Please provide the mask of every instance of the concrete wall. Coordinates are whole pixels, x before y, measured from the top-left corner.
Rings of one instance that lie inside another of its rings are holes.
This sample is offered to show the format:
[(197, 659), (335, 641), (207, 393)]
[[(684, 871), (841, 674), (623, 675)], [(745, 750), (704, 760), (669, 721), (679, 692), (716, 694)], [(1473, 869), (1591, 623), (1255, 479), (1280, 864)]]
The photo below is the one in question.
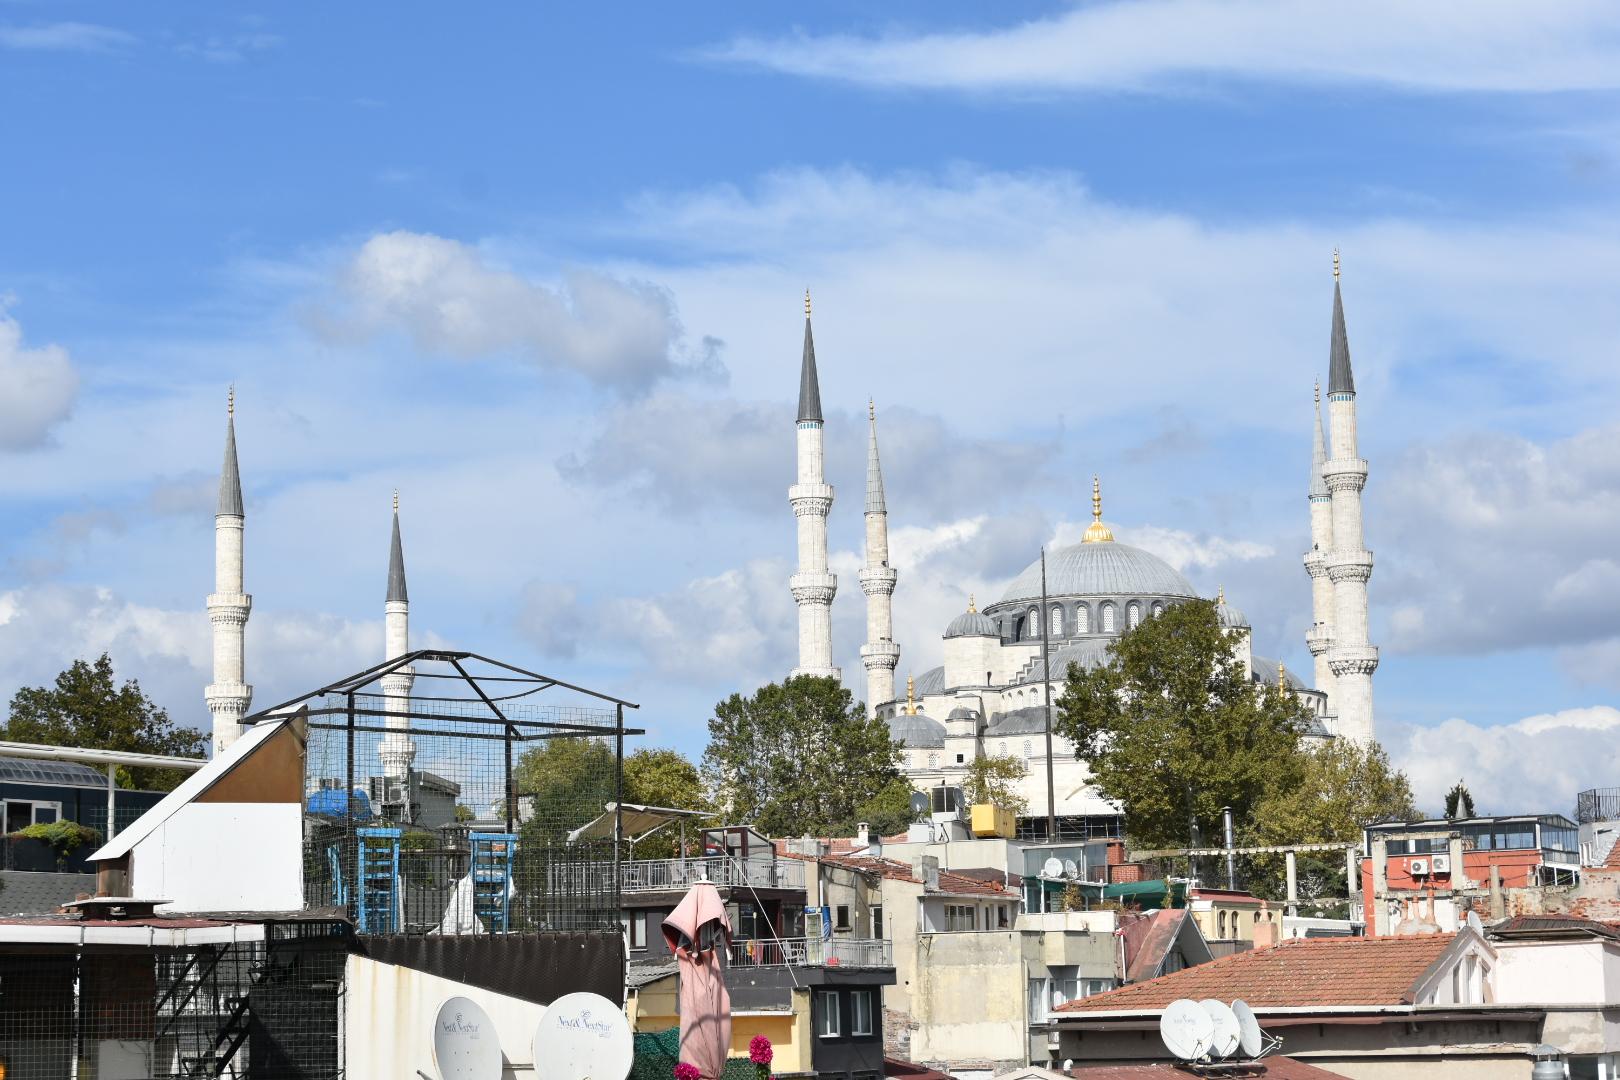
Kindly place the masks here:
[(502, 1080), (524, 1080), (533, 1076), (532, 1037), (546, 1007), (399, 966), (378, 963), (360, 956), (348, 957), (344, 1031), (347, 1080), (410, 1080), (419, 1071), (435, 1077), (431, 1044), (432, 1024), (443, 1001), (459, 995), (473, 1000), (491, 1017), (505, 1060)]
[(302, 811), (297, 803), (190, 802), (180, 807), (134, 848), (131, 860), (131, 890), (135, 896), (171, 900), (174, 905), (165, 911), (295, 911), (303, 908)]
[(911, 1035), (911, 1052), (915, 1061), (946, 1063), (989, 1060), (996, 1063), (996, 1072), (1027, 1062), (1026, 979), (1022, 935), (1015, 931), (999, 932), (924, 934), (917, 939), (917, 977), (912, 990), (912, 1018), (920, 1024)]

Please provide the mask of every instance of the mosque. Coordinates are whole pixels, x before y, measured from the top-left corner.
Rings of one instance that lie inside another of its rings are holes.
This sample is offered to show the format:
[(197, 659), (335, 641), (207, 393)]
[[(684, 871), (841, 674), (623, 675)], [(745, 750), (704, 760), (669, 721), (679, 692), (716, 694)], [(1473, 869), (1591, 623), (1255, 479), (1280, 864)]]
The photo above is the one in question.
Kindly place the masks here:
[[(943, 664), (909, 679), (902, 695), (894, 682), (902, 647), (894, 638), (891, 605), (900, 572), (889, 561), (886, 496), (879, 457), (875, 411), (870, 408), (865, 508), (865, 562), (858, 579), (867, 599), (867, 640), (861, 649), (870, 711), (888, 721), (892, 736), (902, 744), (902, 770), (919, 790), (958, 783), (974, 760), (994, 754), (1024, 761), (1023, 793), (1033, 816), (1020, 826), (1043, 830), (1047, 791), (1047, 694), (1056, 702), (1071, 664), (1092, 668), (1106, 662), (1110, 642), (1173, 605), (1199, 596), (1182, 574), (1152, 552), (1119, 542), (1103, 519), (1101, 484), (1093, 478), (1092, 520), (1080, 543), (1050, 550), (1044, 562), (1036, 558), (982, 611), (973, 601), (943, 629)], [(1325, 437), (1319, 385), (1307, 496), (1311, 545), (1303, 560), (1312, 587), (1313, 623), (1305, 638), (1314, 663), (1311, 685), (1278, 660), (1253, 653), (1249, 620), (1220, 593), (1215, 608), (1237, 661), (1252, 681), (1291, 689), (1310, 711), (1309, 740), (1347, 738), (1365, 745), (1374, 739), (1371, 684), (1379, 653), (1368, 641), (1367, 590), (1373, 559), (1363, 542), (1361, 500), (1368, 468), (1357, 452), (1355, 391), (1335, 252), (1328, 395), (1331, 442)], [(838, 587), (827, 558), (827, 521), (835, 496), (823, 473), (823, 416), (807, 295), (797, 424), (797, 481), (788, 492), (797, 523), (798, 568), (789, 581), (798, 608), (799, 664), (791, 674), (841, 677), (832, 661), (831, 606)], [(1071, 743), (1054, 733), (1049, 744), (1060, 838), (1069, 839), (1118, 831), (1118, 809), (1092, 791)], [(1050, 673), (1043, 659), (1043, 635), (1050, 655)]]

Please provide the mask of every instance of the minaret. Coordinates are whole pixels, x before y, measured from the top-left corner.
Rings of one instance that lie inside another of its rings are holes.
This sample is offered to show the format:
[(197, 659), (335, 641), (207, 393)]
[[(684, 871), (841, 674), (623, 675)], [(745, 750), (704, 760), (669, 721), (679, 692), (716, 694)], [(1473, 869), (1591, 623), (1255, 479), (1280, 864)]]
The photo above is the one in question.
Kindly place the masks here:
[(1330, 494), (1332, 542), (1326, 565), (1333, 588), (1333, 642), (1326, 655), (1334, 680), (1335, 734), (1366, 745), (1374, 739), (1372, 675), (1378, 664), (1378, 650), (1368, 642), (1368, 607), (1366, 585), (1372, 571), (1373, 555), (1363, 546), (1362, 493), (1367, 477), (1367, 463), (1358, 457), (1355, 392), (1339, 282), (1339, 253), (1334, 253), (1334, 297), (1330, 351), (1329, 398), (1331, 456), (1324, 464), (1323, 477)]
[(824, 482), (823, 445), (823, 419), (812, 335), (810, 294), (805, 292), (805, 325), (797, 425), (797, 481), (788, 492), (797, 523), (798, 570), (790, 579), (791, 590), (799, 610), (799, 664), (790, 674), (840, 678), (840, 673), (832, 661), (830, 610), (837, 586), (836, 576), (828, 570), (827, 518), (834, 498), (834, 489)]
[(253, 598), (244, 592), (243, 548), (245, 519), (234, 429), (234, 386), (228, 392), (227, 429), (219, 495), (215, 521), (215, 591), (206, 599), (212, 630), (213, 658), (213, 682), (205, 688), (205, 698), (213, 719), (213, 749), (216, 756), (227, 748), (241, 735), (241, 721), (247, 713), (252, 699), (252, 687), (245, 683), (244, 636)]
[(1333, 549), (1332, 497), (1324, 477), (1327, 458), (1320, 404), (1320, 384), (1318, 380), (1315, 390), (1315, 426), (1308, 494), (1310, 518), (1311, 548), (1304, 556), (1304, 564), (1312, 584), (1313, 625), (1306, 633), (1306, 643), (1314, 659), (1314, 686), (1328, 695), (1327, 712), (1334, 713), (1334, 680), (1328, 655), (1333, 641), (1334, 611), (1334, 588), (1328, 572), (1328, 555)]
[(860, 584), (867, 597), (867, 641), (860, 651), (867, 674), (867, 702), (869, 713), (875, 715), (878, 706), (894, 701), (894, 674), (901, 648), (893, 641), (892, 596), (897, 582), (897, 571), (889, 565), (889, 554), (886, 505), (875, 424), (875, 406), (869, 399), (869, 446), (865, 514), (865, 565), (859, 574)]
[[(386, 700), (386, 727), (402, 732), (384, 735), (379, 751), (384, 776), (402, 781), (407, 778), (416, 752), (414, 743), (403, 731), (409, 727), (408, 713), (414, 677), (413, 669), (407, 666), (385, 675), (380, 681)], [(398, 494), (396, 490), (393, 500), (393, 520), (385, 606), (385, 660), (392, 660), (409, 652), (408, 612), (409, 606), (401, 540)]]

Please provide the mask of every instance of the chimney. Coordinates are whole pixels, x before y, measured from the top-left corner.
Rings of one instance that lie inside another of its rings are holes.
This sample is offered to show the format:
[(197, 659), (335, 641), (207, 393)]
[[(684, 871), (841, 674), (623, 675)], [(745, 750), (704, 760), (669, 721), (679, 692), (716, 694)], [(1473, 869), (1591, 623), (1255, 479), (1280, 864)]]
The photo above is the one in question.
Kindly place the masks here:
[(870, 842), (869, 833), (869, 824), (866, 822), (859, 822), (856, 829), (855, 840), (857, 846), (862, 847), (868, 846)]
[(1254, 924), (1253, 933), (1253, 949), (1258, 950), (1270, 948), (1277, 944), (1277, 928), (1271, 920), (1271, 915), (1267, 902), (1262, 899), (1259, 921)]

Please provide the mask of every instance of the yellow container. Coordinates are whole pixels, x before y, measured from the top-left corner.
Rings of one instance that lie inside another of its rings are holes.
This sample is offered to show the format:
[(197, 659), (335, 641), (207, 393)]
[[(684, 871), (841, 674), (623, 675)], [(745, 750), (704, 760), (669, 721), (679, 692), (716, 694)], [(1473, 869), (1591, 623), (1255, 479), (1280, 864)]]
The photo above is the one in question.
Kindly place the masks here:
[(997, 837), (1007, 839), (1014, 838), (1016, 831), (1016, 815), (1011, 811), (993, 804), (975, 804), (970, 809), (970, 825), (973, 836), (981, 838)]

